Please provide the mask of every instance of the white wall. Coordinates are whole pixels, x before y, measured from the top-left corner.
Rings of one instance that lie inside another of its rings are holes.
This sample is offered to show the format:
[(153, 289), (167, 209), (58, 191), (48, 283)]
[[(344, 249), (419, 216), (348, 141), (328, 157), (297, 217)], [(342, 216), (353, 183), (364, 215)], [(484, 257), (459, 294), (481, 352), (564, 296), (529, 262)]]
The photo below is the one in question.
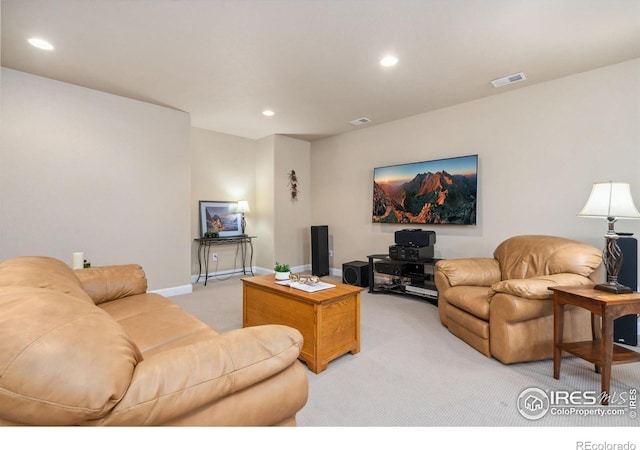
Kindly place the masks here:
[[(255, 235), (256, 200), (255, 195), (256, 176), (255, 171), (256, 141), (244, 138), (197, 128), (191, 128), (191, 172), (192, 176), (190, 208), (191, 212), (191, 273), (197, 274), (200, 269), (198, 259), (198, 243), (192, 240), (200, 236), (199, 201), (231, 201), (248, 200), (252, 212), (245, 214), (247, 224), (246, 233)], [(235, 245), (219, 245), (211, 248), (210, 252), (218, 255), (218, 262), (209, 261), (209, 270), (210, 274), (222, 274), (226, 277), (228, 273), (242, 268), (242, 259)], [(247, 268), (251, 262), (247, 259)]]
[(0, 173), (0, 260), (22, 255), (49, 255), (71, 264), (72, 252), (83, 251), (93, 265), (140, 263), (148, 275), (150, 289), (190, 286), (190, 206), (187, 200), (190, 196), (189, 138), (190, 117), (185, 113), (3, 68), (1, 84), (2, 91)]
[[(191, 200), (192, 238), (200, 235), (198, 205), (200, 200), (229, 201), (248, 200), (252, 211), (246, 215), (247, 234), (256, 237), (253, 241), (254, 253), (252, 264), (258, 272), (271, 272), (276, 259), (296, 267), (304, 266), (310, 259), (308, 238), (310, 222), (310, 143), (285, 136), (269, 136), (257, 141), (201, 129), (193, 128), (191, 134), (192, 195)], [(213, 246), (210, 251), (218, 254), (218, 263), (209, 262), (209, 274), (225, 277), (231, 272), (241, 270), (242, 264), (235, 245)], [(304, 185), (299, 201), (291, 202), (289, 197), (288, 174), (293, 168)], [(193, 241), (191, 270), (194, 275), (200, 270), (198, 259), (198, 245)]]
[[(257, 241), (259, 252), (257, 261), (261, 269), (271, 271), (276, 261), (289, 264), (293, 268), (301, 268), (310, 261), (309, 246), (311, 197), (310, 154), (310, 143), (285, 136), (277, 135), (267, 137), (257, 141), (258, 149), (256, 159), (256, 197), (258, 205), (257, 216)], [(299, 179), (300, 194), (297, 201), (291, 201), (290, 195), (289, 176), (291, 169), (295, 171)]]
[[(311, 190), (310, 143), (285, 136), (275, 136), (275, 162), (273, 174), (274, 178), (274, 195), (275, 201), (274, 208), (275, 214), (273, 223), (275, 240), (273, 258), (283, 263), (287, 263), (294, 267), (302, 266), (310, 262), (310, 225), (312, 194)], [(298, 194), (296, 200), (292, 200), (289, 177), (292, 170), (296, 173)]]
[(257, 238), (257, 244), (260, 249), (256, 259), (258, 265), (266, 270), (272, 268), (273, 261), (275, 253), (275, 231), (273, 225), (275, 221), (275, 197), (274, 178), (275, 156), (275, 136), (270, 136), (257, 141), (256, 170), (255, 168), (256, 184), (256, 214), (255, 227)]
[[(83, 250), (94, 265), (137, 262), (144, 266), (153, 289), (186, 285), (197, 268), (193, 239), (198, 233), (197, 200), (250, 200), (252, 211), (247, 216), (247, 232), (257, 236), (255, 265), (268, 270), (281, 254), (294, 266), (310, 264), (309, 225), (329, 225), (332, 269), (341, 269), (343, 262), (366, 259), (367, 254), (386, 252), (393, 241), (393, 232), (406, 226), (371, 223), (373, 167), (469, 154), (480, 154), (478, 226), (422, 226), (437, 231), (437, 257), (489, 256), (500, 241), (514, 234), (542, 233), (566, 236), (603, 247), (604, 221), (577, 217), (594, 181), (630, 181), (636, 204), (640, 204), (640, 59), (624, 63), (382, 125), (368, 127), (311, 144), (283, 136), (272, 136), (257, 141), (190, 128), (188, 114), (2, 68), (2, 127), (0, 155), (0, 259), (27, 254), (47, 254), (71, 262), (71, 252)], [(287, 173), (293, 168), (300, 176), (300, 200), (292, 204), (288, 198)], [(615, 229), (640, 234), (640, 221), (620, 220)], [(222, 250), (221, 269), (232, 260)]]
[[(504, 93), (480, 100), (314, 142), (311, 147), (312, 187), (312, 223), (328, 223), (334, 255), (331, 266), (337, 269), (350, 260), (366, 260), (367, 254), (386, 253), (394, 241), (394, 232), (408, 226), (371, 223), (373, 167), (472, 154), (479, 154), (478, 226), (433, 225), (420, 227), (437, 232), (436, 257), (447, 258), (474, 256), (490, 256), (498, 243), (510, 236), (520, 234), (551, 234), (577, 239), (603, 248), (606, 220), (576, 217), (589, 195), (593, 182), (610, 180), (630, 183), (636, 204), (640, 207), (640, 59)], [(619, 220), (616, 230), (632, 232), (640, 238), (640, 220)]]

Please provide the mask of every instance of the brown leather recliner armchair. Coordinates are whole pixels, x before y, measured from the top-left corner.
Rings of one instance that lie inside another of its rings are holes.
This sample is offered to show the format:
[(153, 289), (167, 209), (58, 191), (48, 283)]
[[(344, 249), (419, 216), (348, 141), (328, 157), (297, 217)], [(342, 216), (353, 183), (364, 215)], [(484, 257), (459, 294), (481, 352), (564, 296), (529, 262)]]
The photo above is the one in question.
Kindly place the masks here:
[[(441, 260), (436, 263), (435, 283), (439, 293), (438, 305), (441, 322), (452, 333), (486, 356), (495, 358), (506, 364), (547, 359), (553, 358), (553, 298), (550, 286), (586, 285), (600, 282), (601, 251), (587, 244), (564, 238), (552, 236), (527, 235), (513, 237), (502, 242), (495, 250), (493, 258), (472, 258)], [(583, 308), (567, 307), (565, 311), (564, 327), (564, 341), (571, 342), (591, 339), (590, 313)]]

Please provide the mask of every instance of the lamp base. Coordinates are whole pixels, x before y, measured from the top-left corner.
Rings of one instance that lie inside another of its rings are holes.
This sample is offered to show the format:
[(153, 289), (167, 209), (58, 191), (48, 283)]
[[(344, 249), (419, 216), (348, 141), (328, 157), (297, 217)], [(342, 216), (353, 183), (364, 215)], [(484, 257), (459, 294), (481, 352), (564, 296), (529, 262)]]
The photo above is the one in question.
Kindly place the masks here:
[(629, 287), (620, 284), (616, 282), (614, 283), (606, 283), (595, 285), (594, 289), (603, 291), (616, 294), (630, 293), (634, 291)]

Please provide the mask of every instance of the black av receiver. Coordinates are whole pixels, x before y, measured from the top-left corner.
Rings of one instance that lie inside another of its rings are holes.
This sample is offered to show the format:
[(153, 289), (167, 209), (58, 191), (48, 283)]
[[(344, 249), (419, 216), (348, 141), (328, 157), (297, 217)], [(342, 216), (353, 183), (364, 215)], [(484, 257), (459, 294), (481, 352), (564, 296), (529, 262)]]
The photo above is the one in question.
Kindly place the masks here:
[(389, 257), (394, 260), (407, 261), (421, 261), (426, 259), (430, 259), (434, 257), (434, 246), (432, 245), (418, 247), (403, 245), (393, 245), (389, 247)]
[(393, 260), (383, 260), (375, 262), (375, 271), (380, 273), (397, 276), (405, 276), (407, 273), (407, 264), (401, 261)]

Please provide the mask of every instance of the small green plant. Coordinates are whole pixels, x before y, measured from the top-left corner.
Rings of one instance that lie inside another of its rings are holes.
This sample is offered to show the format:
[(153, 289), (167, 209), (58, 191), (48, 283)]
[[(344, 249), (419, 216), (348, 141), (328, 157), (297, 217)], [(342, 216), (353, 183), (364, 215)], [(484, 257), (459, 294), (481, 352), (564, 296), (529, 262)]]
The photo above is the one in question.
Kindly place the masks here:
[(290, 272), (290, 266), (287, 264), (283, 264), (276, 261), (274, 269), (275, 272)]
[(219, 232), (214, 230), (215, 231), (208, 230), (210, 231), (206, 231), (204, 237), (207, 238), (215, 238), (219, 237)]

